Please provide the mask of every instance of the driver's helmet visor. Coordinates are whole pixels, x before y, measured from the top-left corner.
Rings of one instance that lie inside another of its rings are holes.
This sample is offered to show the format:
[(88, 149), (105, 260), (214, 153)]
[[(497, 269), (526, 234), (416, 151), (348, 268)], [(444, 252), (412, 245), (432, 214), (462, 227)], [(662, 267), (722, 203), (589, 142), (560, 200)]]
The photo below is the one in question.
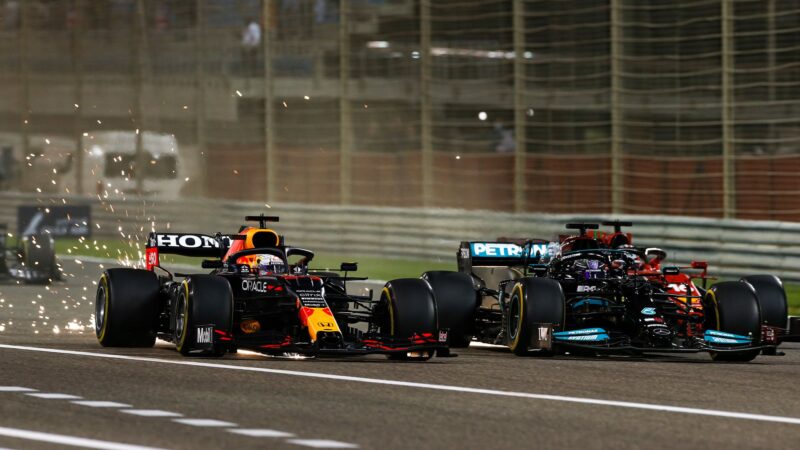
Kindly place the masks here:
[(281, 274), (286, 273), (286, 264), (281, 258), (270, 254), (258, 254), (255, 259), (257, 273), (260, 275)]
[(583, 274), (585, 279), (596, 279), (605, 278), (604, 268), (600, 261), (591, 259), (586, 259), (575, 265), (583, 266), (584, 270)]

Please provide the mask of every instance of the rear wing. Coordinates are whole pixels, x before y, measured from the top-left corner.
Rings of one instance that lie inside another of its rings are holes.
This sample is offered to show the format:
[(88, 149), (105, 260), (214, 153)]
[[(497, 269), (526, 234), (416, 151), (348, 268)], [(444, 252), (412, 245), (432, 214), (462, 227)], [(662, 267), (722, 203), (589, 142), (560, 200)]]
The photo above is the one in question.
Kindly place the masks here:
[(192, 233), (154, 233), (148, 235), (146, 247), (146, 269), (150, 270), (159, 265), (159, 254), (170, 254), (193, 257), (204, 257), (208, 258), (221, 257), (230, 246), (236, 236), (222, 235), (213, 236), (209, 235)]
[(535, 241), (528, 246), (513, 242), (470, 242), (464, 241), (460, 245), (457, 257), (459, 271), (466, 272), (471, 272), (473, 266), (518, 266), (537, 262), (541, 256), (546, 254), (549, 244), (545, 242)]

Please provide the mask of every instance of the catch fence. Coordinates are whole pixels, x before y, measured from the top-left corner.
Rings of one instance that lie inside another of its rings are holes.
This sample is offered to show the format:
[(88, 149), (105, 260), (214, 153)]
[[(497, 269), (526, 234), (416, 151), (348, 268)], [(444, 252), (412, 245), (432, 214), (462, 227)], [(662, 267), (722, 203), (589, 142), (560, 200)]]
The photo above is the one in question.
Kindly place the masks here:
[[(413, 207), (449, 207), (511, 212), (672, 214), (724, 218), (800, 221), (800, 76), (800, 1), (796, 0), (333, 0), (148, 0), (88, 1), (2, 0), (0, 8), (0, 188), (83, 195), (134, 193), (274, 202)], [(243, 43), (251, 23), (258, 35), (255, 47)]]

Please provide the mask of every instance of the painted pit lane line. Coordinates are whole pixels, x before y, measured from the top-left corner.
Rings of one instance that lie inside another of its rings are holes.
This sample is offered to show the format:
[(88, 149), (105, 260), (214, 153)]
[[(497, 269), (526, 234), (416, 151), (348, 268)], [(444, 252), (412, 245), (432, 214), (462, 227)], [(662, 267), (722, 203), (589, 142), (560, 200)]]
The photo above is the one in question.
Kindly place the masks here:
[[(181, 424), (198, 427), (215, 428), (225, 428), (228, 432), (250, 437), (263, 438), (294, 438), (296, 434), (270, 429), (240, 429), (236, 423), (206, 418), (178, 418), (171, 421)], [(291, 444), (316, 448), (336, 449), (341, 448), (359, 448), (359, 445), (345, 442), (323, 439), (287, 439), (286, 442)], [(67, 394), (32, 394), (28, 392), (37, 392), (36, 389), (18, 386), (0, 386), (0, 392), (19, 393), (29, 396), (36, 395), (42, 398), (59, 399), (82, 398)], [(166, 418), (183, 416), (178, 413), (167, 411), (151, 409), (120, 409), (121, 412), (146, 417)], [(130, 408), (131, 405), (110, 401), (99, 401), (79, 400), (69, 402), (78, 405), (99, 408)], [(0, 450), (8, 450), (1, 447)], [(105, 446), (97, 448), (108, 448)]]
[(503, 397), (519, 398), (568, 403), (645, 410), (757, 421), (800, 425), (800, 417), (779, 416), (666, 405), (577, 397), (519, 392), (449, 385), (434, 384), (352, 376), (246, 366), (230, 365), (192, 361), (170, 360), (155, 358), (36, 347), (0, 344), (0, 349), (4, 349), (101, 358), (187, 366), (291, 376), (353, 382), (378, 385), (393, 386)]
[(30, 430), (18, 429), (14, 428), (0, 427), (0, 436), (4, 436), (12, 438), (50, 443), (85, 448), (115, 450), (164, 450), (159, 448), (92, 439), (73, 436), (49, 433)]

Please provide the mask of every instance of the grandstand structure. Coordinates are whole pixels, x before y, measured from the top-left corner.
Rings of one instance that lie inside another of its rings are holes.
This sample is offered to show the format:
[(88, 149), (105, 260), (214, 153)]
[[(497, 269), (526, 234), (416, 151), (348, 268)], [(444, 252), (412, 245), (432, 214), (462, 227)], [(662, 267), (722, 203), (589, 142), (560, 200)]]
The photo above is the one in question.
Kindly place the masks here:
[[(5, 189), (56, 189), (89, 195), (106, 194), (111, 161), (93, 168), (82, 163), (94, 150), (93, 133), (112, 131), (174, 135), (181, 151), (176, 163), (187, 176), (179, 195), (279, 202), (480, 209), (501, 211), (660, 214), (800, 221), (800, 0), (379, 0), (0, 0), (0, 182)], [(150, 157), (143, 138), (136, 138), (136, 156), (125, 160), (136, 191), (142, 191)], [(41, 187), (23, 181), (37, 163), (57, 168), (60, 180)], [(261, 31), (256, 53), (243, 46), (243, 31), (254, 20)], [(97, 190), (87, 188), (86, 178), (99, 180)]]

